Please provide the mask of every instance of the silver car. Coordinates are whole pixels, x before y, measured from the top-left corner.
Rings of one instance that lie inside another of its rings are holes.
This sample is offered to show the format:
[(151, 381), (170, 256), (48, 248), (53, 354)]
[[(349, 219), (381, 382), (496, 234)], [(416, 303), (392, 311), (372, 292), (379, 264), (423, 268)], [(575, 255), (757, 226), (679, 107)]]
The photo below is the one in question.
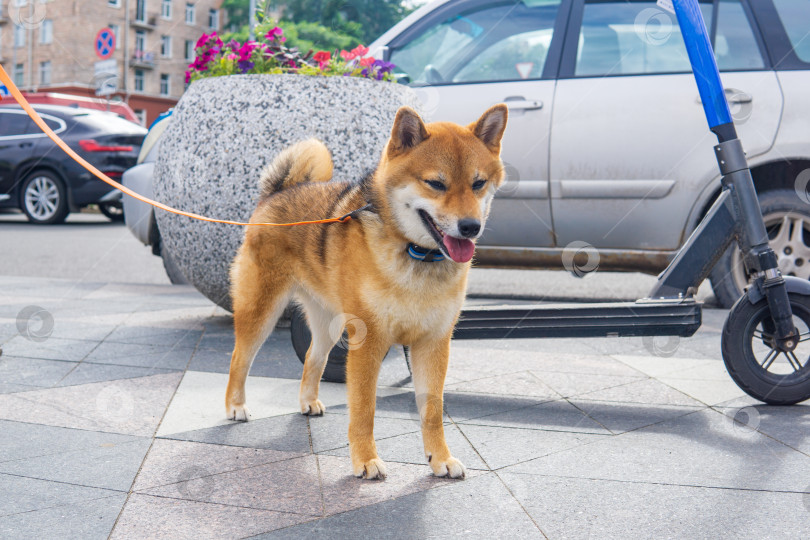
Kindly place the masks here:
[[(571, 269), (564, 260), (583, 250), (590, 255), (586, 269), (659, 273), (675, 254), (719, 193), (720, 183), (713, 147), (675, 16), (652, 0), (634, 1), (573, 0), (436, 0), (413, 13), (370, 45), (372, 55), (394, 63), (401, 81), (413, 86), (421, 96), (429, 119), (467, 123), (493, 103), (506, 102), (511, 112), (501, 154), (509, 177), (493, 203), (491, 218), (476, 254), (478, 266)], [(810, 25), (809, 0), (720, 0), (701, 2), (738, 132), (747, 152), (763, 213), (784, 274), (810, 278), (810, 129), (810, 38), (804, 39)], [(730, 307), (748, 282), (736, 247), (724, 255), (710, 277), (719, 303)], [(138, 235), (148, 244), (149, 232)]]

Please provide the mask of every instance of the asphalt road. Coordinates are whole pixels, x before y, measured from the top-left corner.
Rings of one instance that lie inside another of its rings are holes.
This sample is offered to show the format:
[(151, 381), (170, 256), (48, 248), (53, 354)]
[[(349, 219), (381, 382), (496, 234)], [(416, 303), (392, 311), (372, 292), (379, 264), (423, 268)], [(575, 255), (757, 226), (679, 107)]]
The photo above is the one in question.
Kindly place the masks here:
[[(91, 282), (98, 281), (155, 284), (169, 284), (160, 258), (151, 254), (151, 249), (141, 244), (122, 223), (112, 223), (102, 215), (89, 213), (71, 214), (65, 224), (52, 226), (37, 226), (29, 224), (23, 215), (18, 213), (2, 213), (0, 219), (0, 275), (61, 278)], [(646, 296), (656, 280), (654, 276), (636, 273), (594, 272), (582, 278), (560, 271), (473, 269), (469, 282), (469, 295), (488, 298), (537, 299), (548, 301), (589, 301), (632, 300)], [(699, 292), (699, 298), (711, 304), (713, 299), (709, 285), (704, 283)]]

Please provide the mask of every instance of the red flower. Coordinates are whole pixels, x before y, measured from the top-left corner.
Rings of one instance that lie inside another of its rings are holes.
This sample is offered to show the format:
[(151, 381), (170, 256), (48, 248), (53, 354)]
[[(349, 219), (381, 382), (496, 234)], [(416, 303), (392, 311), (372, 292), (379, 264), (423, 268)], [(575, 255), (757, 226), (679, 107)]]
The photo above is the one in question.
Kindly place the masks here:
[(320, 69), (324, 69), (325, 65), (331, 60), (331, 54), (326, 51), (320, 51), (314, 54), (313, 58), (319, 65)]
[(358, 45), (356, 48), (351, 51), (351, 55), (352, 54), (357, 57), (362, 57), (366, 55), (369, 51), (369, 48), (362, 45)]
[(367, 67), (371, 65), (376, 61), (373, 57), (367, 57), (365, 58), (361, 58), (359, 62), (360, 66)]
[(350, 61), (353, 60), (356, 56), (354, 53), (343, 50), (340, 52), (340, 56), (346, 61)]

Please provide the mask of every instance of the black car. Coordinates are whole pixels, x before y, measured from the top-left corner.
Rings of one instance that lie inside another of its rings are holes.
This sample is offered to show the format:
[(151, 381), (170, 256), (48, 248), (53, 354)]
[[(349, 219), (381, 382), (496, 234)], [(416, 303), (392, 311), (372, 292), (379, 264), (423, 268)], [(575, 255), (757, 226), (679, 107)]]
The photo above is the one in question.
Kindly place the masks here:
[[(122, 219), (120, 192), (99, 180), (73, 160), (42, 132), (18, 105), (0, 106), (0, 207), (20, 208), (31, 222), (43, 224), (61, 223), (70, 214), (90, 204), (98, 204), (101, 211), (113, 220)], [(125, 170), (135, 165), (139, 150), (147, 130), (114, 114), (102, 111), (57, 105), (35, 105), (34, 108), (48, 125), (74, 150), (86, 160), (113, 179), (118, 181)]]

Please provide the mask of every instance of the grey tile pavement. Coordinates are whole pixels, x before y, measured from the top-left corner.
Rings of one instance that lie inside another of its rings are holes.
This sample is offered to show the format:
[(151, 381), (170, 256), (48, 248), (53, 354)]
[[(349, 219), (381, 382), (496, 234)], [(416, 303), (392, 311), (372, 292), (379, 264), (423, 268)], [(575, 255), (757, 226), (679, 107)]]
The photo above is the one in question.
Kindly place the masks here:
[[(719, 335), (726, 312), (706, 309), (703, 327), (694, 338), (654, 344), (642, 339), (460, 341), (453, 344), (445, 398), (445, 430), (451, 451), (469, 467), (465, 481), (434, 478), (426, 464), (412, 384), (400, 349), (393, 348), (382, 365), (375, 435), (380, 456), (388, 462), (388, 479), (367, 483), (352, 477), (347, 442), (348, 410), (343, 392), (331, 386), (323, 390), (329, 408), (322, 418), (297, 415), (296, 382), (302, 371), (285, 330), (279, 328), (263, 346), (251, 371), (255, 419), (247, 423), (227, 423), (221, 406), (233, 342), (231, 317), (188, 287), (76, 282), (55, 279), (7, 278), (0, 303), (0, 538), (233, 538), (364, 537), (387, 538), (464, 537), (482, 538), (803, 537), (810, 535), (810, 406), (768, 407), (746, 398), (725, 375), (719, 353)], [(54, 316), (53, 332), (40, 341), (19, 333), (16, 319), (23, 307), (41, 305)]]

